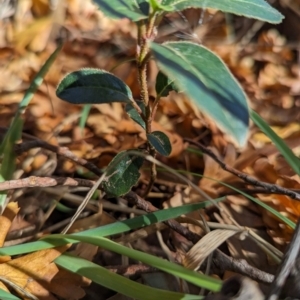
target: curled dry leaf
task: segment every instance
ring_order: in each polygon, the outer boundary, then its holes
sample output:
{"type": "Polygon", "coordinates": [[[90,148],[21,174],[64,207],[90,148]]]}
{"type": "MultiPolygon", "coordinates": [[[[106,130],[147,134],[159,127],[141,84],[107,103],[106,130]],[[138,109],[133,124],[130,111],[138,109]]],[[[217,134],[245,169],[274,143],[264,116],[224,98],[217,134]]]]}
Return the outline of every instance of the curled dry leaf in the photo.
{"type": "Polygon", "coordinates": [[[183,265],[189,269],[195,270],[199,268],[208,255],[218,247],[229,238],[239,232],[232,230],[226,230],[218,229],[208,233],[200,240],[193,246],[183,259],[183,265]]]}

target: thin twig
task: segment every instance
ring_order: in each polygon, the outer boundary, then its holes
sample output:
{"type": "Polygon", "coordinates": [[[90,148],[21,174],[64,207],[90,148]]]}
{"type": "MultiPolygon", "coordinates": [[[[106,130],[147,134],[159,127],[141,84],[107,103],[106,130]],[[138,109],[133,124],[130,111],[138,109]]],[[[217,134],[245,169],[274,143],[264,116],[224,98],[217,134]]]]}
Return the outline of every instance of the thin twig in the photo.
{"type": "Polygon", "coordinates": [[[191,139],[184,139],[184,140],[198,147],[199,148],[205,153],[215,160],[221,167],[221,168],[230,173],[240,178],[244,181],[251,185],[258,186],[263,188],[271,193],[280,193],[288,196],[293,199],[295,199],[300,201],[300,193],[295,192],[289,189],[282,187],[278,185],[260,181],[251,176],[236,169],[230,166],[229,166],[220,159],[209,149],[200,143],[195,141],[191,139]]]}
{"type": "Polygon", "coordinates": [[[77,186],[86,187],[92,187],[96,182],[91,180],[78,178],[62,177],[45,177],[31,176],[29,177],[15,180],[11,180],[0,182],[0,191],[4,191],[9,190],[26,188],[33,187],[47,187],[60,186],[79,187],[77,186]]]}

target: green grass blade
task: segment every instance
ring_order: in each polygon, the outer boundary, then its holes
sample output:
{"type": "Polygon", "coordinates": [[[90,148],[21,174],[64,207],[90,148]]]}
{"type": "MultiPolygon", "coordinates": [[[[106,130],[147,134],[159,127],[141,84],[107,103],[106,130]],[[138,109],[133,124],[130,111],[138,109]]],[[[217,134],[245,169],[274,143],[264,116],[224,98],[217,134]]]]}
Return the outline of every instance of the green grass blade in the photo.
{"type": "Polygon", "coordinates": [[[100,266],[88,261],[81,258],[75,257],[68,254],[63,254],[55,260],[55,263],[64,268],[70,271],[75,273],[86,277],[90,279],[94,282],[100,285],[125,295],[134,299],[139,299],[148,300],[157,299],[180,300],[178,299],[190,300],[203,299],[203,297],[195,295],[187,295],[164,290],[158,289],[143,285],[122,276],[114,273],[100,266]]]}
{"type": "Polygon", "coordinates": [[[83,133],[84,128],[86,124],[88,116],[89,116],[89,111],[90,113],[91,107],[93,105],[89,104],[87,104],[83,107],[79,123],[79,127],[80,127],[82,133],[83,133]]]}
{"type": "Polygon", "coordinates": [[[114,242],[106,238],[100,237],[92,237],[88,236],[55,234],[45,238],[45,240],[49,241],[57,239],[59,240],[64,239],[79,241],[96,245],[107,250],[112,251],[144,263],[151,266],[187,281],[195,285],[215,292],[219,291],[221,287],[222,281],[199,273],[185,268],[185,267],[179,265],[149,254],[136,250],[129,248],[114,242]]]}
{"type": "Polygon", "coordinates": [[[43,81],[44,78],[49,69],[55,60],[57,56],[61,50],[64,44],[60,44],[56,49],[49,57],[45,63],[41,68],[32,81],[22,100],[19,104],[18,106],[18,110],[6,135],[0,148],[0,154],[4,153],[3,152],[3,148],[6,141],[15,131],[15,126],[17,126],[19,121],[19,119],[24,110],[29,104],[32,99],[34,94],[43,81]]]}
{"type": "Polygon", "coordinates": [[[7,292],[0,288],[0,299],[3,300],[21,300],[21,299],[15,296],[14,295],[7,292]]]}
{"type": "MultiPolygon", "coordinates": [[[[57,47],[57,48],[50,56],[40,70],[36,75],[31,83],[22,100],[18,105],[18,109],[6,134],[0,146],[1,167],[0,168],[1,181],[3,181],[11,179],[15,168],[15,155],[13,150],[15,144],[21,137],[23,126],[23,121],[20,117],[30,102],[35,92],[42,82],[44,77],[56,58],[62,47],[62,44],[57,47]]],[[[6,192],[0,192],[0,215],[2,214],[6,206],[7,199],[6,192]]]]}
{"type": "Polygon", "coordinates": [[[250,112],[250,116],[252,120],[260,129],[260,130],[270,138],[280,152],[284,157],[288,163],[295,172],[296,174],[300,175],[300,160],[292,151],[286,144],[283,139],[280,138],[270,127],[255,111],[251,110],[250,112]]]}
{"type": "MultiPolygon", "coordinates": [[[[206,202],[185,205],[180,207],[176,207],[163,210],[141,216],[135,218],[117,222],[92,229],[87,230],[77,233],[82,236],[98,236],[103,237],[126,232],[135,229],[150,225],[159,222],[161,222],[178,217],[179,216],[211,205],[211,201],[204,201],[206,202]]],[[[66,240],[56,241],[52,243],[42,240],[25,244],[6,247],[0,248],[0,255],[15,255],[22,254],[53,247],[63,245],[71,241],[66,240]]],[[[220,198],[213,200],[219,202],[225,200],[225,196],[220,198]]]]}

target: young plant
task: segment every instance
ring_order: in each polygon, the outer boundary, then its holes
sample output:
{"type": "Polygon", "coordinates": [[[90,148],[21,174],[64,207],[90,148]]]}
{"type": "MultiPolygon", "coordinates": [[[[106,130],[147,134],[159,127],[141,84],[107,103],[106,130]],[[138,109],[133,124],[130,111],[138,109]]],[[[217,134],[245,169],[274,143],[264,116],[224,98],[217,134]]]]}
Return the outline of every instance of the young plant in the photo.
{"type": "MultiPolygon", "coordinates": [[[[90,68],[82,69],[68,74],[59,84],[56,92],[58,97],[66,101],[76,104],[95,104],[117,102],[124,102],[127,115],[145,130],[147,141],[145,153],[155,157],[157,153],[166,156],[170,154],[172,149],[169,139],[162,131],[152,131],[151,125],[159,102],[161,98],[167,96],[170,91],[183,92],[198,106],[200,110],[214,120],[222,130],[233,138],[239,146],[243,146],[247,142],[249,119],[249,110],[246,96],[243,90],[224,63],[218,56],[202,45],[184,41],[168,42],[161,44],[154,43],[158,26],[165,13],[181,11],[188,8],[211,8],[272,23],[280,23],[283,16],[263,0],[246,1],[242,0],[161,0],[94,0],[108,17],[115,18],[127,18],[136,23],[138,30],[136,53],[136,61],[141,94],[138,100],[134,99],[130,89],[123,81],[107,71],[90,68]],[[156,79],[156,98],[153,103],[149,99],[147,79],[147,66],[151,58],[154,58],[160,70],[156,79]]],[[[108,167],[107,175],[102,184],[102,188],[109,196],[120,196],[126,194],[137,182],[140,175],[139,171],[144,161],[142,157],[133,155],[123,151],[114,158],[108,167]]],[[[151,169],[151,175],[149,184],[145,194],[150,191],[156,178],[156,168],[154,163],[151,169]]]]}

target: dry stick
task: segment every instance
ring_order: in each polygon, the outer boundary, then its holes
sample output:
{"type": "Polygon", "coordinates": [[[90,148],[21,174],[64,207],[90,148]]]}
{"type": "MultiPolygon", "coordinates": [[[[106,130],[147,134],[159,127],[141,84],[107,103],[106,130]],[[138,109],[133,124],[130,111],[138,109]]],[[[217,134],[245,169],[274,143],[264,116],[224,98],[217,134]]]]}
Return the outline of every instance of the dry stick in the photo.
{"type": "Polygon", "coordinates": [[[270,290],[268,295],[267,300],[274,300],[278,299],[278,298],[286,280],[288,276],[293,268],[297,258],[299,257],[300,253],[300,220],[299,220],[295,229],[293,237],[283,258],[281,265],[277,270],[274,281],[272,282],[270,290]]]}
{"type": "MultiPolygon", "coordinates": [[[[50,176],[46,177],[34,176],[30,176],[28,177],[15,180],[11,180],[0,182],[0,191],[4,191],[9,190],[26,188],[33,187],[51,187],[58,186],[79,187],[84,187],[89,188],[94,187],[95,181],[87,179],[66,177],[62,177],[50,176]]],[[[270,194],[271,192],[266,190],[262,188],[258,188],[254,189],[240,189],[242,192],[250,194],[270,194]]],[[[240,194],[238,192],[234,191],[229,192],[225,191],[220,191],[220,196],[224,196],[236,194],[240,194]]],[[[285,194],[285,192],[281,191],[276,191],[271,194],[285,194]]],[[[300,193],[300,189],[290,189],[296,193],[300,193]]]]}
{"type": "Polygon", "coordinates": [[[48,177],[30,176],[30,177],[18,179],[16,180],[7,180],[9,181],[0,182],[0,191],[10,190],[15,189],[19,189],[31,187],[45,187],[62,186],[77,187],[79,186],[92,188],[95,183],[94,181],[85,179],[65,177],[48,177]]]}
{"type": "MultiPolygon", "coordinates": [[[[215,256],[214,263],[220,268],[226,266],[226,270],[227,269],[234,271],[243,275],[249,276],[251,279],[256,280],[263,282],[269,283],[269,277],[273,275],[264,272],[249,265],[246,261],[232,258],[229,257],[217,249],[214,254],[215,256]]],[[[54,152],[82,166],[98,175],[102,174],[102,171],[98,167],[82,158],[79,158],[73,154],[70,150],[66,148],[62,148],[48,144],[47,142],[39,140],[35,140],[16,145],[15,150],[18,155],[33,148],[40,147],[54,152]]],[[[198,235],[192,232],[177,222],[173,220],[169,220],[164,223],[186,238],[196,244],[201,237],[198,235]]],[[[146,201],[133,192],[129,192],[128,194],[124,196],[125,199],[130,200],[134,203],[140,208],[147,212],[157,211],[158,209],[151,204],[150,202],[146,201]]]]}
{"type": "MultiPolygon", "coordinates": [[[[274,194],[285,195],[285,193],[284,191],[280,191],[270,192],[270,191],[263,188],[239,188],[239,191],[231,190],[232,191],[227,191],[223,189],[217,192],[221,196],[225,196],[238,194],[239,196],[240,192],[241,192],[252,195],[255,194],[274,194]]],[[[294,192],[300,194],[300,189],[289,189],[289,190],[294,192]]],[[[296,198],[295,200],[297,200],[296,198]]]]}
{"type": "Polygon", "coordinates": [[[246,182],[255,186],[258,186],[263,188],[271,193],[278,193],[286,195],[292,198],[292,199],[299,200],[300,202],[300,193],[298,193],[286,188],[284,188],[276,184],[272,184],[265,182],[259,181],[245,173],[241,172],[234,168],[229,166],[226,164],[221,160],[209,149],[200,143],[192,140],[193,139],[189,139],[185,138],[184,140],[198,147],[199,148],[205,153],[215,160],[221,167],[221,168],[230,173],[240,178],[246,182]]]}

